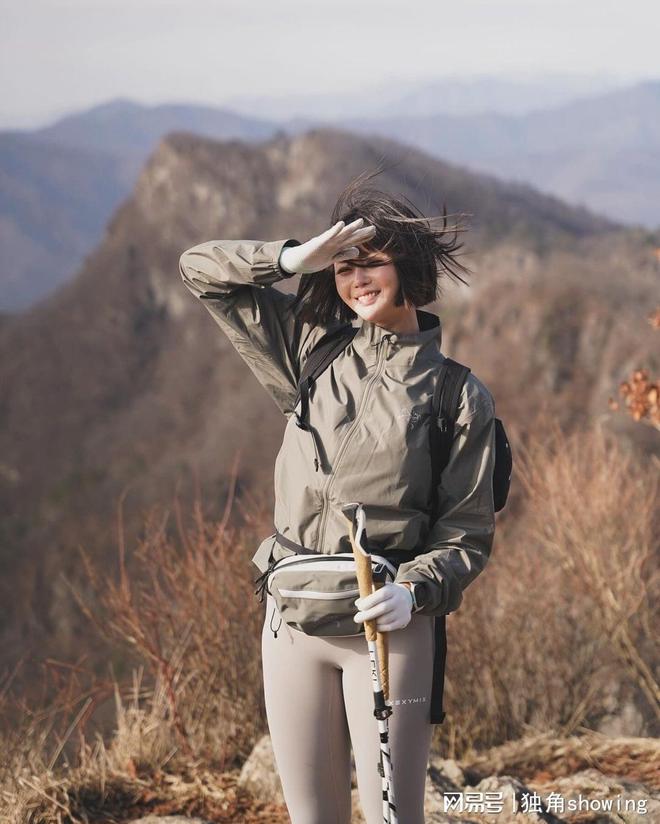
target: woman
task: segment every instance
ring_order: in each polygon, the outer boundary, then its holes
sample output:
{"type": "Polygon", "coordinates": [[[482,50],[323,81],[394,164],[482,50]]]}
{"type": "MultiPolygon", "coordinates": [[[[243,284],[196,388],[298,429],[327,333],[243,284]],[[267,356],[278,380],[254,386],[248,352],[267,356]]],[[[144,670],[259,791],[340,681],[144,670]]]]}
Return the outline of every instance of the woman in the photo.
{"type": "MultiPolygon", "coordinates": [[[[439,273],[460,279],[456,238],[447,239],[446,216],[439,230],[401,199],[366,187],[359,177],[340,195],[328,230],[307,241],[209,241],[182,254],[179,267],[186,286],[200,299],[289,420],[275,467],[275,534],[264,540],[252,560],[261,572],[298,549],[328,554],[352,551],[342,504],[359,500],[367,513],[369,545],[379,554],[399,561],[396,578],[357,603],[356,625],[375,618],[378,630],[389,633],[390,700],[395,708],[390,719],[390,747],[399,822],[424,823],[424,789],[432,732],[430,717],[435,617],[457,609],[464,589],[485,567],[493,541],[494,402],[486,387],[470,372],[462,390],[452,450],[438,490],[431,490],[429,435],[434,379],[441,361],[439,317],[419,309],[437,297],[439,273]],[[350,321],[359,327],[354,338],[312,385],[307,427],[299,427],[296,397],[301,370],[311,350],[325,334],[350,321]],[[272,288],[274,282],[302,273],[297,298],[272,288]],[[429,499],[439,494],[439,519],[430,524],[429,499]]],[[[348,824],[351,815],[350,754],[353,748],[361,807],[369,824],[383,821],[378,732],[374,715],[367,646],[363,634],[338,637],[309,636],[284,622],[269,592],[262,637],[265,702],[271,738],[285,798],[293,824],[348,824]]]]}

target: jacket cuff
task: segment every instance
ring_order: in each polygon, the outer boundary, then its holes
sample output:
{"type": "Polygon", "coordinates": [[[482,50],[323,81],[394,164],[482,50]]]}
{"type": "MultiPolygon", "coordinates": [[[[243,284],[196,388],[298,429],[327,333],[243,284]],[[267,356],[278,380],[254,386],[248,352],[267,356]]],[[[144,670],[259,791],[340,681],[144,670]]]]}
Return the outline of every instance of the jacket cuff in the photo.
{"type": "Polygon", "coordinates": [[[431,596],[431,588],[436,585],[430,582],[427,578],[409,573],[407,577],[403,578],[395,578],[395,583],[403,584],[408,583],[415,585],[415,599],[419,607],[413,610],[414,614],[428,614],[427,607],[431,606],[432,599],[431,596]]]}
{"type": "Polygon", "coordinates": [[[296,273],[285,270],[281,265],[280,261],[282,252],[286,247],[293,246],[301,245],[301,242],[295,239],[289,239],[283,242],[278,254],[277,259],[277,268],[278,274],[280,274],[282,278],[289,278],[293,277],[296,273]]]}

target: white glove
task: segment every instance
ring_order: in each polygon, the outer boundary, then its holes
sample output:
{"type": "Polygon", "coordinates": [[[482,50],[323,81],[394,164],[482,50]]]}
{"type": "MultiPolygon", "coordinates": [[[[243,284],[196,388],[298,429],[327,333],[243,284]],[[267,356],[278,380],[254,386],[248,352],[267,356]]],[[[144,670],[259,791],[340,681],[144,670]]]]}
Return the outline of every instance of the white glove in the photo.
{"type": "Polygon", "coordinates": [[[359,218],[347,225],[341,220],[320,235],[312,238],[301,245],[285,247],[281,252],[279,261],[281,268],[288,272],[301,274],[318,272],[327,268],[335,262],[359,257],[359,250],[357,244],[365,242],[374,236],[376,232],[376,227],[372,226],[363,227],[364,218],[359,218]]]}
{"type": "Polygon", "coordinates": [[[354,616],[354,621],[358,623],[377,618],[376,629],[380,632],[387,632],[403,628],[410,622],[413,605],[411,590],[403,584],[393,582],[389,582],[366,597],[357,599],[355,603],[360,611],[354,616]]]}

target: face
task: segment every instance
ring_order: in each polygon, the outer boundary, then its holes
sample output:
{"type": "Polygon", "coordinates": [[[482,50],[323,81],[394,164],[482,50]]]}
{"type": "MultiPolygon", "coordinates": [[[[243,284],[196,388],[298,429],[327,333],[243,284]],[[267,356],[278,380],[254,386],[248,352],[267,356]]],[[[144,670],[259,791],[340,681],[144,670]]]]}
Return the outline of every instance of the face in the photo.
{"type": "Polygon", "coordinates": [[[365,320],[393,331],[412,331],[417,328],[415,308],[403,304],[397,307],[395,300],[399,290],[399,279],[395,266],[386,254],[378,252],[371,252],[360,258],[360,266],[355,265],[355,260],[334,263],[336,289],[340,297],[357,315],[365,320]],[[363,266],[368,262],[369,267],[363,266]]]}

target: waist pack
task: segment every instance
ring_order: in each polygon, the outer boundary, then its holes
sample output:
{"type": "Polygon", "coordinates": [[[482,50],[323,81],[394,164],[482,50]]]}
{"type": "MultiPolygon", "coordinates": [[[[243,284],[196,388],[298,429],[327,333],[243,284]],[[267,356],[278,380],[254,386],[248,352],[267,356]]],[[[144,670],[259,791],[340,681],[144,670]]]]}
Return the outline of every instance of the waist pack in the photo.
{"type": "MultiPolygon", "coordinates": [[[[313,555],[293,555],[282,558],[267,571],[263,584],[266,590],[273,596],[282,619],[290,626],[309,635],[342,637],[364,634],[364,624],[354,622],[353,617],[357,611],[354,601],[360,596],[353,553],[341,553],[330,555],[317,553],[313,555]]],[[[396,567],[383,557],[373,553],[371,559],[374,582],[393,582],[396,575],[396,567]]]]}
{"type": "MultiPolygon", "coordinates": [[[[359,592],[352,555],[345,553],[327,555],[299,545],[284,537],[277,529],[274,536],[280,544],[295,553],[278,561],[272,560],[272,549],[266,570],[256,581],[263,602],[265,589],[272,594],[283,619],[290,626],[311,635],[343,636],[364,633],[364,623],[357,624],[352,620],[357,611],[355,604],[359,592]]],[[[430,430],[430,448],[432,456],[431,526],[437,518],[438,502],[434,493],[440,482],[441,474],[448,461],[454,437],[454,428],[462,388],[470,368],[446,357],[440,365],[433,396],[433,416],[435,423],[430,430]]],[[[316,379],[348,345],[358,330],[354,326],[345,325],[325,336],[314,346],[305,363],[298,385],[297,405],[300,400],[300,413],[296,413],[298,427],[311,433],[308,422],[310,388],[316,379]]],[[[505,505],[509,492],[512,467],[511,449],[501,419],[495,418],[495,458],[493,474],[494,510],[499,512],[505,505]]],[[[439,724],[444,720],[443,699],[446,652],[446,615],[434,616],[434,660],[431,705],[431,724],[439,724]]],[[[394,581],[398,562],[414,558],[415,552],[405,552],[395,559],[395,551],[387,559],[381,555],[371,555],[374,580],[394,581]]]]}

